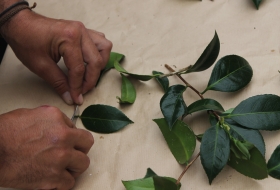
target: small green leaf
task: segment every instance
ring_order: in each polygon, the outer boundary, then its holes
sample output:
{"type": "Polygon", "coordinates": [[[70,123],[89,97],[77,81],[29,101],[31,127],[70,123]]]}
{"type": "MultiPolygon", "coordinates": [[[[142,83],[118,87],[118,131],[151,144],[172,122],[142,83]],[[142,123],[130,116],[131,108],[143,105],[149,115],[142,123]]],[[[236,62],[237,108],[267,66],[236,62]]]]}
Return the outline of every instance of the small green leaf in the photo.
{"type": "Polygon", "coordinates": [[[236,157],[240,159],[249,160],[251,155],[249,151],[254,147],[254,145],[246,141],[240,141],[236,139],[232,138],[231,141],[232,142],[231,145],[231,150],[235,155],[236,157]]]}
{"type": "MultiPolygon", "coordinates": [[[[169,86],[169,81],[167,77],[161,77],[163,78],[159,77],[155,77],[155,78],[161,86],[163,88],[164,92],[167,92],[167,90],[169,86]]],[[[152,75],[163,75],[163,73],[156,71],[151,72],[154,74],[152,75]]]]}
{"type": "Polygon", "coordinates": [[[254,3],[258,11],[259,7],[259,6],[262,1],[263,0],[253,0],[254,3]]]}
{"type": "Polygon", "coordinates": [[[267,164],[268,172],[271,177],[278,179],[280,179],[280,145],[278,145],[271,156],[267,164]]]}
{"type": "Polygon", "coordinates": [[[173,127],[171,131],[170,131],[167,123],[165,119],[163,118],[161,119],[155,119],[152,121],[156,122],[160,129],[172,153],[178,162],[178,163],[182,164],[186,164],[191,157],[195,149],[196,143],[196,138],[193,132],[189,127],[189,126],[182,121],[181,120],[177,120],[173,127]]]}
{"type": "Polygon", "coordinates": [[[189,114],[199,111],[211,110],[218,111],[224,111],[224,110],[221,104],[215,100],[211,99],[203,99],[199,100],[195,102],[188,106],[188,114],[189,114]]]}
{"type": "Polygon", "coordinates": [[[262,179],[267,178],[268,174],[266,164],[265,159],[261,153],[258,149],[254,147],[250,151],[250,156],[251,154],[250,160],[246,160],[237,158],[235,155],[236,154],[231,153],[230,158],[228,162],[228,165],[235,169],[237,171],[246,176],[256,179],[262,179]]]}
{"type": "Polygon", "coordinates": [[[243,101],[234,109],[232,113],[227,116],[224,117],[229,118],[230,118],[241,125],[246,127],[248,128],[262,130],[279,130],[280,128],[280,97],[276,95],[272,95],[266,94],[268,95],[259,95],[251,97],[243,101]]]}
{"type": "Polygon", "coordinates": [[[186,89],[186,87],[182,85],[175,85],[170,87],[169,87],[167,91],[163,96],[160,101],[160,104],[161,110],[167,122],[170,129],[171,130],[173,125],[176,121],[176,120],[182,116],[187,113],[187,107],[183,99],[182,94],[186,89]]]}
{"type": "Polygon", "coordinates": [[[120,103],[127,103],[131,104],[134,103],[134,102],[136,98],[136,91],[133,85],[129,80],[127,77],[122,74],[121,73],[122,79],[121,95],[121,99],[120,97],[116,97],[119,99],[120,103]]]}
{"type": "Polygon", "coordinates": [[[149,178],[140,179],[129,181],[122,181],[123,185],[125,186],[126,190],[155,190],[154,185],[153,177],[149,177],[149,178]]]}
{"type": "Polygon", "coordinates": [[[215,31],[215,34],[213,38],[204,51],[195,64],[188,69],[186,73],[196,72],[203,71],[207,69],[213,65],[217,58],[220,50],[220,42],[217,34],[215,31]]]}
{"type": "Polygon", "coordinates": [[[253,71],[251,67],[247,61],[243,58],[239,56],[235,55],[229,55],[220,59],[215,66],[212,72],[210,79],[208,83],[208,87],[202,92],[203,95],[206,91],[210,90],[226,92],[233,92],[241,89],[247,85],[250,82],[253,75],[253,71]]]}
{"type": "Polygon", "coordinates": [[[203,136],[200,148],[201,158],[201,162],[209,180],[210,185],[211,184],[213,180],[220,172],[223,169],[227,162],[229,157],[230,149],[230,140],[228,136],[224,130],[218,125],[214,125],[205,132],[203,136]]]}
{"type": "Polygon", "coordinates": [[[147,81],[153,78],[160,76],[160,74],[152,75],[142,75],[130,73],[123,68],[118,62],[114,62],[114,65],[115,69],[121,73],[127,74],[132,77],[139,80],[143,81],[147,81]]]}
{"type": "Polygon", "coordinates": [[[120,130],[126,126],[127,125],[133,123],[130,119],[119,110],[117,108],[106,105],[102,105],[98,104],[96,105],[92,105],[87,107],[83,112],[80,117],[84,126],[89,130],[94,132],[101,133],[112,133],[120,130]]]}
{"type": "Polygon", "coordinates": [[[144,178],[147,178],[157,176],[157,174],[150,168],[148,168],[146,174],[144,178]]]}
{"type": "Polygon", "coordinates": [[[155,190],[178,190],[180,189],[180,185],[177,185],[175,180],[175,182],[169,179],[164,177],[154,176],[153,178],[154,182],[155,190]]]}

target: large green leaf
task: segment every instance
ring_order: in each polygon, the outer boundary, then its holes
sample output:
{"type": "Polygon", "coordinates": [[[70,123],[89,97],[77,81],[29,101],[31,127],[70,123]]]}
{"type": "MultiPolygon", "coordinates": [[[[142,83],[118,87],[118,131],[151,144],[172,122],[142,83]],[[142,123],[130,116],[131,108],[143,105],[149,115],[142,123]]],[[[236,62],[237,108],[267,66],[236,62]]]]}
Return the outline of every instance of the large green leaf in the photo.
{"type": "Polygon", "coordinates": [[[271,177],[278,179],[280,179],[280,145],[278,145],[271,156],[267,164],[268,172],[271,177]]]}
{"type": "MultiPolygon", "coordinates": [[[[169,86],[169,81],[167,77],[161,77],[163,78],[159,77],[155,77],[155,78],[161,86],[163,88],[164,92],[167,92],[167,90],[169,86]]],[[[163,75],[163,73],[157,71],[153,71],[152,74],[155,75],[163,75]]]]}
{"type": "Polygon", "coordinates": [[[154,182],[155,190],[178,190],[180,189],[180,185],[177,185],[175,180],[175,183],[174,181],[164,177],[154,176],[153,178],[154,182]]]}
{"type": "Polygon", "coordinates": [[[215,31],[215,34],[213,38],[204,51],[195,64],[188,69],[186,73],[195,72],[203,71],[207,69],[213,65],[217,58],[220,50],[220,42],[217,34],[215,31]]]}
{"type": "Polygon", "coordinates": [[[122,97],[119,97],[117,95],[118,100],[119,98],[120,103],[127,103],[131,104],[134,103],[134,102],[136,98],[136,91],[133,85],[129,80],[127,77],[122,74],[121,73],[122,79],[121,96],[122,97]]]}
{"type": "Polygon", "coordinates": [[[193,132],[189,127],[189,126],[182,121],[181,120],[177,120],[173,127],[171,131],[170,131],[167,123],[165,119],[163,118],[161,119],[154,119],[154,122],[156,122],[160,129],[172,153],[178,162],[178,163],[182,164],[186,164],[191,157],[195,149],[196,143],[196,138],[193,132]]]}
{"type": "Polygon", "coordinates": [[[209,180],[210,185],[211,184],[213,180],[220,172],[223,169],[227,162],[229,157],[230,149],[230,140],[228,136],[224,130],[218,125],[214,125],[205,132],[203,136],[200,148],[201,158],[201,162],[209,180]]]}
{"type": "Polygon", "coordinates": [[[263,179],[267,177],[268,176],[267,171],[267,169],[265,159],[261,152],[255,147],[250,150],[250,154],[251,156],[249,160],[240,159],[235,156],[235,154],[231,153],[230,156],[230,160],[229,158],[228,165],[229,165],[236,170],[242,174],[249,177],[256,179],[263,179]]]}
{"type": "Polygon", "coordinates": [[[250,82],[253,75],[253,71],[251,67],[247,61],[243,58],[239,56],[235,55],[229,55],[220,59],[215,66],[213,70],[207,87],[202,93],[203,95],[206,91],[211,90],[226,92],[233,92],[239,90],[244,87],[250,82]]]}
{"type": "Polygon", "coordinates": [[[187,107],[183,99],[182,94],[186,89],[186,87],[182,85],[176,85],[169,87],[167,91],[163,96],[160,101],[160,104],[161,110],[167,122],[170,129],[171,130],[173,125],[179,117],[180,117],[187,113],[187,107]]]}
{"type": "Polygon", "coordinates": [[[221,104],[215,100],[211,99],[203,99],[199,100],[193,103],[188,106],[188,114],[195,113],[193,112],[208,110],[220,111],[224,111],[224,110],[221,104]]]}
{"type": "Polygon", "coordinates": [[[127,71],[117,62],[114,62],[114,65],[115,69],[121,73],[127,74],[132,77],[139,80],[143,81],[147,81],[153,78],[160,76],[160,74],[150,75],[144,75],[134,74],[127,71]]]}
{"type": "Polygon", "coordinates": [[[96,105],[92,105],[87,107],[82,113],[80,117],[84,126],[89,130],[94,132],[101,133],[112,133],[120,130],[126,126],[127,125],[133,123],[130,119],[119,110],[117,108],[106,105],[102,105],[98,104],[96,105]]]}
{"type": "Polygon", "coordinates": [[[263,0],[253,0],[254,3],[257,9],[259,9],[259,6],[262,1],[263,0]]]}
{"type": "Polygon", "coordinates": [[[230,118],[241,125],[247,127],[247,128],[263,130],[276,130],[280,129],[280,97],[276,95],[272,95],[268,94],[266,95],[259,95],[251,97],[241,102],[232,112],[232,113],[227,116],[224,117],[229,118],[230,118]]]}

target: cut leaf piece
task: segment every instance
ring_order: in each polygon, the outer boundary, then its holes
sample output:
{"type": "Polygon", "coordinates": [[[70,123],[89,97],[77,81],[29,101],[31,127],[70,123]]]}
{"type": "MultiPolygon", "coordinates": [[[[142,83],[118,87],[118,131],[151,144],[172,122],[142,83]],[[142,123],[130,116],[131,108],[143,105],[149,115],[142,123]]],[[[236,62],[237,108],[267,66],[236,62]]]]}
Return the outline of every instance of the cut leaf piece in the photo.
{"type": "Polygon", "coordinates": [[[251,80],[253,75],[253,71],[251,67],[247,61],[243,58],[239,56],[235,55],[230,55],[222,58],[218,61],[213,70],[210,79],[208,83],[208,87],[202,92],[203,95],[206,91],[210,90],[226,92],[233,92],[241,89],[247,85],[251,80]]]}
{"type": "Polygon", "coordinates": [[[259,6],[262,1],[263,0],[253,0],[254,3],[258,11],[259,7],[259,6]]]}
{"type": "Polygon", "coordinates": [[[212,183],[213,179],[217,176],[227,163],[229,157],[230,151],[230,140],[228,136],[224,130],[218,125],[214,125],[205,132],[202,139],[200,149],[201,158],[201,162],[206,173],[208,177],[210,185],[212,183]]]}
{"type": "Polygon", "coordinates": [[[150,168],[148,168],[146,174],[144,178],[149,178],[150,177],[157,176],[157,174],[150,168]]]}
{"type": "Polygon", "coordinates": [[[153,78],[160,76],[160,74],[152,75],[142,75],[130,73],[123,68],[118,62],[114,62],[114,65],[115,69],[121,73],[127,74],[132,77],[139,80],[143,81],[147,81],[153,78]]]}
{"type": "Polygon", "coordinates": [[[134,102],[136,98],[136,91],[133,85],[129,80],[127,77],[122,74],[121,73],[122,79],[121,96],[121,98],[117,96],[117,99],[119,99],[120,103],[127,103],[131,104],[134,103],[134,102]]]}
{"type": "Polygon", "coordinates": [[[153,178],[154,182],[155,190],[179,190],[181,186],[176,184],[176,180],[174,181],[173,179],[173,181],[169,179],[164,177],[154,176],[153,178]]]}
{"type": "Polygon", "coordinates": [[[81,115],[80,118],[81,119],[83,124],[88,130],[99,133],[112,133],[120,130],[126,126],[127,125],[133,123],[130,119],[119,110],[117,108],[106,105],[102,105],[98,104],[96,105],[92,105],[86,108],[81,115]]]}
{"type": "Polygon", "coordinates": [[[203,99],[199,100],[195,102],[188,106],[188,114],[189,114],[199,111],[211,110],[218,111],[224,111],[224,110],[221,104],[215,100],[211,99],[203,99]]]}
{"type": "Polygon", "coordinates": [[[280,179],[280,145],[278,145],[271,156],[268,162],[267,166],[269,175],[274,178],[279,179],[280,179]]]}
{"type": "Polygon", "coordinates": [[[129,181],[122,181],[123,185],[125,186],[126,190],[155,190],[154,185],[153,177],[149,177],[149,178],[140,179],[129,181]]]}
{"type": "Polygon", "coordinates": [[[234,109],[232,113],[227,116],[226,117],[226,118],[230,118],[241,125],[246,127],[248,128],[262,130],[279,130],[280,128],[280,97],[276,95],[272,95],[266,94],[268,95],[259,95],[251,97],[243,101],[234,109]]]}
{"type": "Polygon", "coordinates": [[[266,164],[265,159],[258,149],[254,147],[250,151],[250,156],[251,154],[250,160],[246,160],[237,158],[233,153],[231,153],[230,158],[227,164],[242,174],[249,177],[256,179],[262,179],[267,178],[268,174],[266,164]]]}
{"type": "Polygon", "coordinates": [[[196,72],[203,71],[207,69],[213,65],[217,58],[219,54],[220,48],[220,42],[217,34],[215,31],[215,34],[213,38],[204,51],[195,64],[188,69],[186,73],[196,72]]]}
{"type": "Polygon", "coordinates": [[[182,116],[187,113],[187,107],[183,99],[182,94],[186,89],[186,87],[182,85],[175,85],[170,87],[169,87],[167,91],[162,98],[161,97],[160,104],[161,110],[167,122],[170,129],[171,130],[173,125],[176,121],[176,120],[182,116]]]}
{"type": "Polygon", "coordinates": [[[189,126],[182,121],[181,120],[177,120],[173,127],[171,131],[170,131],[167,123],[165,119],[163,118],[161,119],[154,119],[154,122],[156,122],[160,129],[172,153],[176,159],[178,163],[182,164],[186,164],[191,157],[195,149],[196,145],[196,139],[195,135],[191,129],[190,130],[189,126]]]}
{"type": "MultiPolygon", "coordinates": [[[[161,86],[163,88],[164,92],[167,92],[167,90],[169,86],[169,81],[167,77],[161,77],[163,78],[159,77],[155,77],[155,78],[161,86]]],[[[152,71],[153,75],[163,75],[163,74],[162,72],[154,71],[153,72],[152,71]]]]}

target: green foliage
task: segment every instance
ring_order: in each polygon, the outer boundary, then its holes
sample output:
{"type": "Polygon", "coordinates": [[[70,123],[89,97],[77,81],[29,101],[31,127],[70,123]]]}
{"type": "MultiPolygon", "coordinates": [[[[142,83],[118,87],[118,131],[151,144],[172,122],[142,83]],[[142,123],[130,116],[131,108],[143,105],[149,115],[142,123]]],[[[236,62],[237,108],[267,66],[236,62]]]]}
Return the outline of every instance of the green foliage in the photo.
{"type": "Polygon", "coordinates": [[[220,111],[224,111],[224,110],[221,104],[215,100],[211,99],[203,99],[199,100],[193,103],[188,106],[188,114],[189,114],[199,111],[211,110],[220,111]]]}
{"type": "Polygon", "coordinates": [[[274,178],[279,179],[280,179],[280,145],[278,145],[271,156],[271,157],[268,162],[267,165],[269,175],[274,178]]]}
{"type": "Polygon", "coordinates": [[[263,0],[253,0],[254,3],[258,11],[259,7],[259,6],[262,1],[263,0]]]}
{"type": "MultiPolygon", "coordinates": [[[[168,92],[167,91],[169,87],[169,81],[167,77],[155,77],[155,78],[157,81],[161,86],[163,88],[164,92],[168,92]]],[[[157,71],[153,71],[152,74],[155,75],[163,75],[163,73],[157,71]]]]}
{"type": "Polygon", "coordinates": [[[134,102],[136,98],[136,91],[133,85],[129,80],[127,77],[122,74],[121,73],[122,79],[121,96],[121,98],[117,96],[117,100],[118,98],[120,102],[118,103],[127,103],[131,104],[134,103],[134,102]]]}

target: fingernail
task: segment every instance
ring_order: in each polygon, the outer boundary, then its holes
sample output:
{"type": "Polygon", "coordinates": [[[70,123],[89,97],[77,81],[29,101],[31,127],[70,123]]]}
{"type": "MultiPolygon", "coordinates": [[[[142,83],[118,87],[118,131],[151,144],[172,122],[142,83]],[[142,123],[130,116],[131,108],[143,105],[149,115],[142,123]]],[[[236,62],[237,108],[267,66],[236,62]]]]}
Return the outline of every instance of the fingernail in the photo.
{"type": "Polygon", "coordinates": [[[73,101],[69,92],[67,91],[64,93],[63,93],[62,97],[65,102],[70,105],[74,104],[73,103],[73,101]]]}
{"type": "Polygon", "coordinates": [[[81,93],[78,98],[78,104],[81,104],[79,105],[83,104],[83,95],[81,93]]]}

